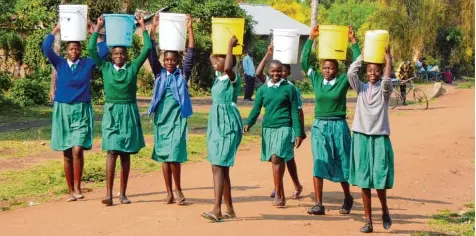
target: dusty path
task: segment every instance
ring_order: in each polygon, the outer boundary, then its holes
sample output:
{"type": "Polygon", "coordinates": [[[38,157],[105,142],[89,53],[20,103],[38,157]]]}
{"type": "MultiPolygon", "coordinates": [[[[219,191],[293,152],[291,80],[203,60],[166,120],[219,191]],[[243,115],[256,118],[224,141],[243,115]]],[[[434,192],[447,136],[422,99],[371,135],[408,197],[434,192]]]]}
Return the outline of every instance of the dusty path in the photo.
{"type": "MultiPolygon", "coordinates": [[[[326,216],[308,216],[305,212],[307,207],[312,204],[312,162],[309,139],[303,145],[296,153],[299,174],[304,186],[304,197],[299,200],[288,200],[288,209],[277,209],[271,206],[271,200],[268,196],[272,186],[271,168],[269,163],[259,163],[259,146],[239,151],[236,164],[231,173],[235,206],[239,219],[222,223],[210,223],[199,216],[200,213],[211,209],[213,200],[211,168],[206,161],[184,165],[182,181],[189,206],[164,205],[164,185],[161,173],[157,172],[133,178],[129,185],[129,195],[134,204],[105,207],[101,205],[100,200],[104,194],[104,189],[97,190],[87,195],[87,200],[75,203],[56,202],[8,212],[0,212],[1,235],[165,235],[169,233],[175,235],[308,235],[314,234],[327,235],[355,235],[363,224],[363,211],[358,187],[352,187],[353,196],[356,200],[352,214],[348,216],[339,216],[337,212],[342,200],[339,184],[326,182],[324,200],[329,210],[326,216]]],[[[394,189],[389,191],[389,207],[395,223],[389,232],[401,234],[409,234],[415,231],[427,231],[426,219],[438,209],[448,208],[454,210],[474,198],[474,90],[456,90],[431,103],[431,109],[424,112],[400,109],[391,113],[392,140],[395,153],[396,180],[394,189]]],[[[376,233],[385,232],[381,225],[378,199],[373,197],[375,228],[376,233]]],[[[292,185],[287,173],[285,181],[286,193],[291,194],[292,185]]]]}

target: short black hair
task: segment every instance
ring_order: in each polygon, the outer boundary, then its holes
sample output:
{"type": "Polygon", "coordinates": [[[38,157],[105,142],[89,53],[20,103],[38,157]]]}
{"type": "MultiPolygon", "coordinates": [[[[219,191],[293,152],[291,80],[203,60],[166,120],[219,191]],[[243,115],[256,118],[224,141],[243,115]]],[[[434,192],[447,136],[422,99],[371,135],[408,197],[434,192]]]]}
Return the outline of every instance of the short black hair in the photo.
{"type": "Polygon", "coordinates": [[[280,66],[278,67],[282,67],[283,64],[278,60],[271,60],[268,65],[270,65],[274,64],[280,66]]]}
{"type": "Polygon", "coordinates": [[[325,59],[321,62],[323,63],[327,61],[328,61],[332,63],[336,66],[336,70],[338,70],[339,65],[337,60],[333,59],[325,59]]]}
{"type": "Polygon", "coordinates": [[[67,47],[71,44],[76,44],[80,47],[81,47],[81,43],[78,41],[67,41],[66,45],[67,47]]]}
{"type": "Polygon", "coordinates": [[[169,50],[165,50],[167,51],[164,51],[164,56],[169,53],[170,53],[175,55],[178,61],[179,61],[180,57],[180,55],[178,51],[169,50]]]}
{"type": "Polygon", "coordinates": [[[290,73],[291,69],[290,64],[282,64],[283,68],[284,66],[290,73]]]}
{"type": "Polygon", "coordinates": [[[119,48],[121,48],[125,50],[126,52],[127,50],[128,49],[124,46],[113,46],[112,49],[119,48]]]}

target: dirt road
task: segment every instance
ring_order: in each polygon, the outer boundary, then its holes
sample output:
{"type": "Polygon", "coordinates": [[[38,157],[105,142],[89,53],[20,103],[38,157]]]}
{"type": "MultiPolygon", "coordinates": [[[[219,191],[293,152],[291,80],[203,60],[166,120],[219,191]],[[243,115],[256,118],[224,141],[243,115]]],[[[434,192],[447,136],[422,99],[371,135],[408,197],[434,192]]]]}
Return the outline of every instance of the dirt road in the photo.
{"type": "MultiPolygon", "coordinates": [[[[211,170],[207,161],[183,165],[183,187],[189,206],[165,205],[165,189],[161,173],[157,172],[133,178],[129,185],[129,195],[134,204],[105,207],[99,201],[104,195],[103,188],[87,194],[86,200],[74,203],[54,202],[33,207],[6,212],[0,212],[1,235],[213,235],[351,235],[360,234],[359,229],[363,224],[363,212],[359,189],[353,186],[351,190],[356,201],[351,216],[339,216],[338,212],[343,198],[339,184],[326,182],[324,188],[324,202],[328,209],[327,216],[310,216],[306,214],[306,208],[312,205],[312,160],[309,140],[306,140],[301,148],[295,152],[300,176],[304,186],[303,199],[287,201],[288,207],[284,209],[277,209],[271,206],[269,195],[272,185],[271,164],[259,162],[259,146],[240,151],[236,163],[231,172],[235,206],[239,219],[217,223],[211,223],[200,217],[201,212],[211,210],[213,199],[211,170]]],[[[452,90],[443,97],[432,103],[429,110],[422,112],[409,109],[398,109],[391,112],[391,139],[394,147],[396,176],[394,189],[389,191],[388,201],[394,224],[389,232],[400,234],[409,234],[415,231],[429,231],[425,221],[439,209],[447,208],[456,210],[465,203],[474,200],[474,90],[452,90]]],[[[374,231],[378,233],[385,232],[382,227],[378,200],[375,195],[373,199],[374,219],[374,231]]],[[[285,190],[288,195],[292,193],[292,185],[289,177],[286,173],[285,182],[285,190]]]]}

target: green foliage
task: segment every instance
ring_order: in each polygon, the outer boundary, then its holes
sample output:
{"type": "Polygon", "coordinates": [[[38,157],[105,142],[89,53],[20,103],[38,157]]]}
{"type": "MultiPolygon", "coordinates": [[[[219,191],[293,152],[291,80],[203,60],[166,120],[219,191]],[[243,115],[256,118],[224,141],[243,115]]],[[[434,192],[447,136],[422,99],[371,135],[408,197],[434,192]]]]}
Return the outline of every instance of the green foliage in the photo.
{"type": "Polygon", "coordinates": [[[375,4],[375,1],[361,0],[352,0],[346,1],[342,0],[338,0],[332,4],[329,8],[325,8],[325,5],[320,5],[319,8],[318,20],[319,24],[349,25],[353,26],[357,30],[364,24],[373,13],[377,11],[377,4],[375,4]]]}
{"type": "Polygon", "coordinates": [[[150,72],[146,70],[142,67],[139,71],[138,76],[137,74],[138,84],[138,92],[145,95],[152,95],[154,84],[154,75],[150,72]]]}
{"type": "Polygon", "coordinates": [[[46,57],[43,54],[41,48],[41,44],[43,40],[46,36],[48,32],[47,30],[35,30],[27,37],[26,42],[25,51],[25,55],[23,59],[23,63],[27,64],[32,71],[38,71],[42,69],[45,69],[47,61],[46,57]]]}
{"type": "Polygon", "coordinates": [[[1,94],[9,90],[9,89],[12,85],[11,75],[5,72],[0,72],[0,94],[1,94]]]}
{"type": "Polygon", "coordinates": [[[42,105],[48,103],[48,95],[47,90],[48,92],[49,87],[48,83],[42,82],[33,78],[25,77],[27,78],[23,78],[14,80],[13,85],[8,94],[9,97],[16,103],[23,107],[33,105],[42,105]]]}
{"type": "Polygon", "coordinates": [[[469,203],[471,204],[466,204],[467,209],[459,213],[454,212],[447,210],[442,210],[437,214],[432,216],[432,219],[428,222],[432,228],[441,232],[453,234],[458,235],[470,236],[475,234],[475,214],[474,203],[469,203]]]}
{"type": "Polygon", "coordinates": [[[302,94],[312,94],[313,92],[313,88],[311,83],[309,79],[305,79],[301,80],[296,80],[291,82],[299,89],[302,94]]]}

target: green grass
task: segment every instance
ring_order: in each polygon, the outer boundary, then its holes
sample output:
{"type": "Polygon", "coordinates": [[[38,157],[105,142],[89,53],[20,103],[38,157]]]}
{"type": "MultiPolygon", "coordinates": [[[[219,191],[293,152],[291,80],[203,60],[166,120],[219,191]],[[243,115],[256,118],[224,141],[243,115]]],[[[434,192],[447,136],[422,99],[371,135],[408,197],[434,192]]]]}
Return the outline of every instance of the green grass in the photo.
{"type": "Polygon", "coordinates": [[[6,140],[2,140],[0,143],[0,159],[9,158],[17,158],[35,155],[46,151],[50,150],[49,144],[44,141],[18,141],[6,140]]]}
{"type": "Polygon", "coordinates": [[[436,214],[432,216],[428,223],[433,231],[437,231],[432,233],[424,232],[418,232],[412,235],[418,236],[435,235],[435,234],[442,235],[454,235],[471,236],[475,235],[475,209],[474,202],[465,204],[465,210],[458,213],[446,209],[440,211],[436,214]]]}
{"type": "Polygon", "coordinates": [[[16,107],[10,107],[2,108],[2,112],[0,114],[0,125],[6,125],[12,123],[22,122],[26,121],[43,120],[47,120],[51,118],[51,107],[47,106],[38,106],[23,108],[14,106],[16,107]]]}
{"type": "Polygon", "coordinates": [[[473,89],[475,84],[475,79],[473,78],[467,77],[463,77],[463,81],[458,83],[456,87],[456,88],[461,89],[473,89]]]}

